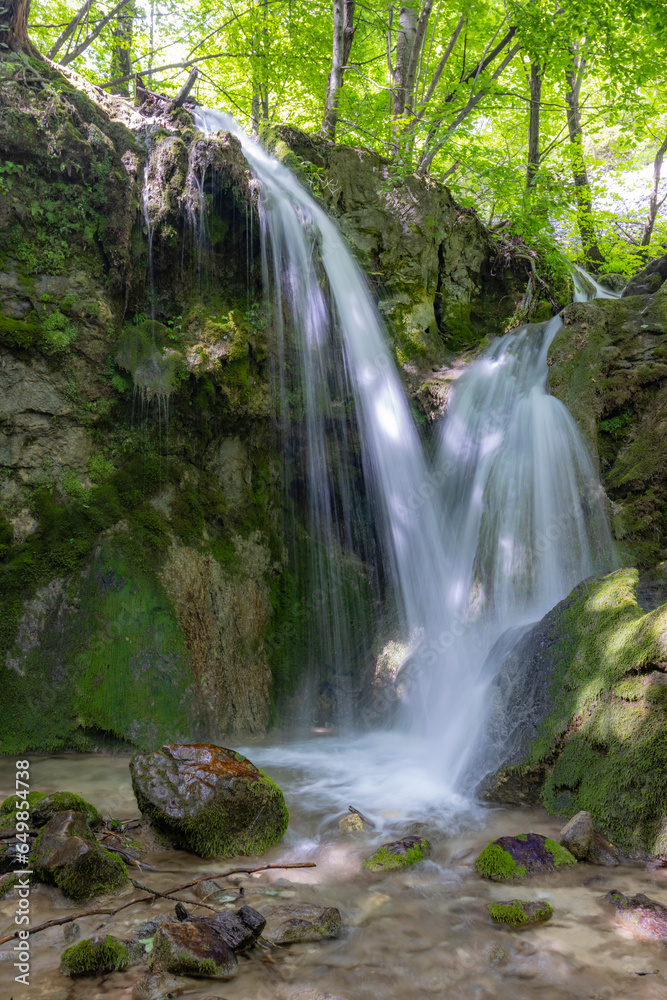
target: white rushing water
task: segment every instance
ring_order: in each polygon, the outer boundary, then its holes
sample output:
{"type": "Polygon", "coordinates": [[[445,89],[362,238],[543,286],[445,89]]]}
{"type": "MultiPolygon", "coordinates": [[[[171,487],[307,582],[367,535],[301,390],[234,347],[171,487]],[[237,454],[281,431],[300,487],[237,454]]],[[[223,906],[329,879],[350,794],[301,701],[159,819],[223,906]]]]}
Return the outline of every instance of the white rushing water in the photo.
{"type": "MultiPolygon", "coordinates": [[[[196,121],[203,130],[234,133],[259,184],[259,212],[264,244],[265,276],[275,291],[274,312],[281,341],[294,338],[302,379],[301,400],[305,416],[304,462],[313,536],[330,553],[342,537],[355,518],[355,487],[340,477],[330,431],[334,416],[331,398],[353,394],[365,476],[381,541],[412,652],[402,679],[418,741],[401,741],[408,773],[429,772],[416,796],[425,804],[435,793],[441,802],[470,790],[470,763],[483,736],[485,690],[494,673],[486,655],[502,634],[537,620],[585,577],[614,566],[614,551],[606,517],[604,496],[583,438],[565,407],[547,392],[547,351],[562,323],[559,316],[544,324],[529,325],[495,340],[458,380],[441,429],[435,471],[428,463],[388,346],[386,333],[363,278],[335,224],[286,168],[245,134],[230,115],[199,108],[196,121]]],[[[344,607],[337,606],[330,564],[320,568],[321,614],[329,622],[331,644],[340,661],[350,655],[344,607]]],[[[392,762],[386,739],[355,742],[378,790],[387,788],[380,774],[392,762]]],[[[576,299],[609,294],[582,272],[575,273],[576,299]]],[[[293,389],[282,370],[289,367],[283,356],[280,377],[281,405],[293,389]]],[[[337,780],[333,772],[326,786],[336,798],[337,780]]],[[[349,783],[350,753],[343,752],[349,783]]],[[[403,785],[409,799],[410,780],[403,785]]]]}

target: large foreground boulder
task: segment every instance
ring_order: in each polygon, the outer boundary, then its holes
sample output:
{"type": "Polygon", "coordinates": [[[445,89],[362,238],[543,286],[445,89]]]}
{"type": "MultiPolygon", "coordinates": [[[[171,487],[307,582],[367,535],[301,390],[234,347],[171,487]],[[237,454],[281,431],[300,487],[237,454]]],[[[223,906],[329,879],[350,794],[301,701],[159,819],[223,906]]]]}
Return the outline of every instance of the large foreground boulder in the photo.
{"type": "Polygon", "coordinates": [[[615,908],[617,922],[631,931],[634,936],[642,939],[660,941],[667,944],[667,906],[651,899],[642,893],[628,896],[617,890],[611,890],[603,899],[615,908]]]}
{"type": "Polygon", "coordinates": [[[636,599],[638,575],[635,569],[623,569],[582,583],[522,637],[504,661],[493,686],[494,695],[487,730],[496,765],[504,764],[485,785],[484,796],[509,805],[540,802],[553,814],[572,816],[583,810],[590,813],[595,830],[605,837],[595,836],[585,858],[596,863],[615,864],[618,849],[667,857],[667,604],[645,614],[636,599]]]}
{"type": "Polygon", "coordinates": [[[335,907],[296,903],[290,903],[263,907],[263,915],[266,919],[266,925],[263,932],[263,937],[274,945],[283,945],[300,942],[312,942],[338,937],[341,931],[342,924],[340,911],[335,907]]]}
{"type": "Polygon", "coordinates": [[[237,972],[237,959],[233,950],[225,941],[213,923],[200,920],[185,920],[187,921],[163,924],[156,933],[154,938],[151,963],[151,970],[199,978],[227,979],[237,972]]]}
{"type": "Polygon", "coordinates": [[[54,884],[67,896],[76,902],[85,902],[96,896],[120,889],[129,883],[124,863],[118,857],[101,847],[93,837],[86,815],[70,810],[56,813],[43,828],[35,843],[30,860],[32,869],[41,881],[54,884]]]}
{"type": "Polygon", "coordinates": [[[160,751],[135,755],[130,764],[133,788],[141,812],[176,845],[204,857],[229,857],[262,853],[281,839],[288,825],[289,817],[282,791],[268,776],[239,753],[210,744],[172,745],[164,745],[160,751]]]}

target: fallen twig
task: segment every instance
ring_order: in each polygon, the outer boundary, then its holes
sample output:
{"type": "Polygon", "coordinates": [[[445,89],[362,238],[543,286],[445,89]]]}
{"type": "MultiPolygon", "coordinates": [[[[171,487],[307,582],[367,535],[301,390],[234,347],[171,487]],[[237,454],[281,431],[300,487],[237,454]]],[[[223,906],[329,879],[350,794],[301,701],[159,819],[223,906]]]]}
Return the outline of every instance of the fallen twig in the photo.
{"type": "MultiPolygon", "coordinates": [[[[79,911],[64,917],[52,919],[33,927],[21,928],[31,935],[53,926],[58,926],[93,915],[107,915],[112,916],[133,905],[145,902],[153,902],[158,898],[165,896],[171,898],[169,894],[188,888],[204,880],[209,879],[213,880],[235,874],[252,874],[271,869],[292,869],[317,867],[313,861],[303,863],[267,864],[251,868],[234,868],[222,873],[211,874],[202,876],[192,881],[170,889],[165,893],[155,890],[149,890],[150,894],[146,896],[136,897],[116,907],[101,907],[79,911]]],[[[18,929],[0,939],[0,946],[18,937],[22,930],[18,929]]]]}

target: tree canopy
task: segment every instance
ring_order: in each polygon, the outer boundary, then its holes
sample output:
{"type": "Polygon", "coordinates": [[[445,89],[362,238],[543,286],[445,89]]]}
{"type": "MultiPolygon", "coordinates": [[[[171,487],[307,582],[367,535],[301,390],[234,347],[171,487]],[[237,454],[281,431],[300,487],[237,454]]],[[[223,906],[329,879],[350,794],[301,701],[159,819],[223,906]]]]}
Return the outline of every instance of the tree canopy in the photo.
{"type": "MultiPolygon", "coordinates": [[[[486,222],[532,245],[556,241],[568,251],[597,269],[630,271],[663,250],[667,230],[658,213],[665,189],[660,172],[667,147],[667,116],[664,112],[667,69],[667,4],[661,0],[548,0],[406,0],[402,5],[380,0],[124,0],[31,0],[8,0],[0,32],[12,6],[29,10],[29,36],[50,59],[73,68],[92,82],[131,99],[137,71],[149,88],[176,95],[195,66],[198,72],[193,94],[199,102],[232,111],[243,125],[261,134],[276,123],[289,123],[339,142],[368,146],[389,158],[396,173],[411,172],[443,178],[463,203],[475,206],[486,222]],[[642,202],[619,212],[613,172],[652,164],[646,171],[642,202]]],[[[1,45],[15,47],[6,24],[1,45]]]]}

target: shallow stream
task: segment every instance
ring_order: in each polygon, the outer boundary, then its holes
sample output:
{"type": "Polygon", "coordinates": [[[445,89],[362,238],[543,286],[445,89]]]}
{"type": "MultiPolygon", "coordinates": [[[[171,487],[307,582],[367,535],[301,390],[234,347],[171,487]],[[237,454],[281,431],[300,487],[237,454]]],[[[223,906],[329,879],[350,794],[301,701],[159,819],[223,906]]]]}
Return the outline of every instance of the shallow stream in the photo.
{"type": "MultiPolygon", "coordinates": [[[[282,900],[334,905],[341,910],[345,930],[338,940],[260,951],[240,959],[238,975],[230,981],[190,980],[181,997],[235,1000],[290,1000],[309,987],[351,1000],[425,1000],[436,997],[466,1000],[563,1000],[567,998],[664,1000],[667,995],[667,951],[661,944],[631,939],[614,924],[614,911],[601,900],[607,891],[642,892],[667,905],[667,868],[650,871],[642,864],[609,868],[578,864],[575,869],[529,879],[518,885],[501,885],[481,879],[473,870],[474,856],[493,838],[530,830],[554,837],[562,824],[540,810],[512,810],[474,806],[450,795],[424,743],[396,733],[376,733],[362,738],[324,734],[304,738],[286,737],[279,745],[263,739],[239,748],[282,785],[292,820],[283,842],[263,856],[262,861],[315,861],[317,868],[234,877],[236,887],[244,886],[244,901],[256,907],[282,900]],[[433,858],[397,874],[371,875],[360,870],[360,860],[416,822],[424,823],[433,846],[433,858]],[[514,897],[549,900],[556,912],[551,922],[519,933],[492,923],[485,904],[514,897]],[[373,831],[355,835],[342,834],[337,825],[351,804],[376,823],[373,831]]],[[[112,918],[97,916],[79,920],[80,937],[71,938],[71,925],[53,927],[32,937],[31,987],[15,985],[10,945],[0,946],[0,996],[17,1000],[132,1000],[132,987],[146,970],[143,964],[99,980],[65,978],[58,970],[60,954],[69,943],[94,934],[105,920],[105,931],[125,938],[136,924],[158,912],[173,913],[173,903],[162,899],[153,904],[138,904],[112,918]]],[[[32,788],[46,792],[66,789],[83,795],[110,818],[138,816],[128,771],[129,756],[65,754],[31,758],[32,788]]],[[[160,872],[130,872],[141,884],[163,890],[201,875],[237,866],[237,860],[210,862],[173,850],[152,853],[145,858],[160,872]]],[[[41,885],[30,892],[32,925],[81,909],[41,885]]],[[[16,899],[0,901],[0,934],[12,930],[16,899]]],[[[0,759],[0,793],[10,794],[14,775],[13,760],[0,759]]],[[[198,916],[208,911],[191,907],[198,916]]]]}

